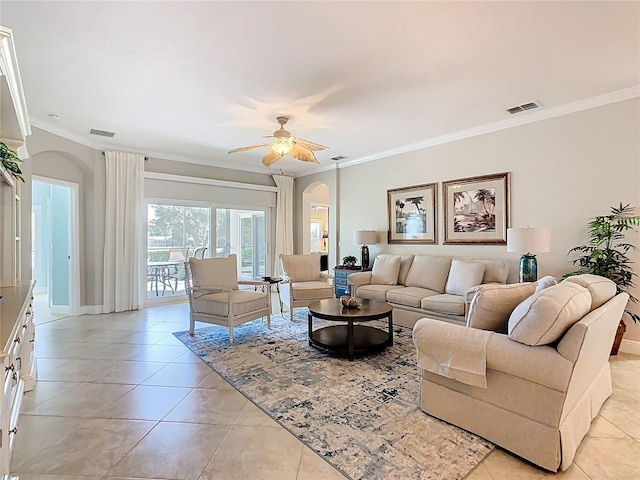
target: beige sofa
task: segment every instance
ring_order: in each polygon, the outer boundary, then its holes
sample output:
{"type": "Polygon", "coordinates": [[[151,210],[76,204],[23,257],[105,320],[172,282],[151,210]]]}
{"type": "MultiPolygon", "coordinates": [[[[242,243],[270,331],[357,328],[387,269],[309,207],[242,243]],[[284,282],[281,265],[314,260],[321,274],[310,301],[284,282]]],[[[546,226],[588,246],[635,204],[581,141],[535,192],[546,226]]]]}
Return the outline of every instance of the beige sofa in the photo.
{"type": "Polygon", "coordinates": [[[541,290],[534,284],[515,284],[480,288],[472,301],[468,321],[470,327],[481,326],[486,331],[424,318],[415,324],[413,334],[422,373],[420,404],[424,412],[475,433],[529,461],[551,471],[565,470],[571,465],[576,451],[601,407],[612,391],[608,358],[617,327],[629,298],[626,293],[616,294],[616,286],[610,280],[593,275],[580,275],[541,290]],[[502,334],[490,330],[507,332],[502,334]]]}
{"type": "Polygon", "coordinates": [[[393,305],[394,323],[411,327],[422,317],[436,318],[454,323],[464,324],[467,305],[465,293],[477,285],[490,283],[505,284],[508,274],[508,263],[503,260],[489,260],[454,258],[444,256],[414,255],[402,256],[382,253],[375,258],[372,271],[352,273],[347,279],[351,294],[359,298],[385,301],[393,305]]]}

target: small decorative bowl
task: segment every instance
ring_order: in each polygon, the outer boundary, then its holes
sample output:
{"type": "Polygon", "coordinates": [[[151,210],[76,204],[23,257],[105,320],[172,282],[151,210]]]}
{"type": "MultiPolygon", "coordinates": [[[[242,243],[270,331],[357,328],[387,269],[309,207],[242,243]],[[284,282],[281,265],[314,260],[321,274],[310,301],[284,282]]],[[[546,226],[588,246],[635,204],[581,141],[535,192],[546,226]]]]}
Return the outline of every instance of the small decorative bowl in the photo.
{"type": "Polygon", "coordinates": [[[360,304],[359,300],[357,298],[348,296],[341,296],[340,299],[343,306],[347,308],[359,308],[360,304]]]}

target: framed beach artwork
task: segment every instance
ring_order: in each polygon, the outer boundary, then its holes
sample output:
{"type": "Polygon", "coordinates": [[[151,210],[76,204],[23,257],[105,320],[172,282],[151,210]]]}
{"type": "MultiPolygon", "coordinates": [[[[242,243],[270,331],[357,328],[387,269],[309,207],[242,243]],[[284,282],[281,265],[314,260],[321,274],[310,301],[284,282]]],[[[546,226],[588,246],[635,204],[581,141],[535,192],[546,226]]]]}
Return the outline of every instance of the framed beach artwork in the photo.
{"type": "Polygon", "coordinates": [[[506,244],[507,229],[510,224],[509,212],[510,206],[510,172],[454,180],[443,182],[444,212],[445,233],[444,244],[506,244]]]}
{"type": "Polygon", "coordinates": [[[430,183],[421,185],[387,190],[388,216],[388,244],[401,243],[428,244],[437,243],[436,226],[436,199],[437,183],[430,183]]]}

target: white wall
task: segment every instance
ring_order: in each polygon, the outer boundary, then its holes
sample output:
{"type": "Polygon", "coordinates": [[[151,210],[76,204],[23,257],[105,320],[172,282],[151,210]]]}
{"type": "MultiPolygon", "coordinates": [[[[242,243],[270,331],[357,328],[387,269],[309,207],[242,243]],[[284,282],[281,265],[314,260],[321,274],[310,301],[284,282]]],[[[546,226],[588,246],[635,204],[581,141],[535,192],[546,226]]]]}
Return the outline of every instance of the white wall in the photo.
{"type": "MultiPolygon", "coordinates": [[[[640,207],[640,99],[630,100],[462,140],[371,162],[340,169],[338,173],[325,172],[296,179],[296,205],[300,202],[302,189],[313,182],[335,180],[337,190],[330,208],[338,213],[337,241],[342,244],[336,256],[359,255],[359,246],[352,243],[352,231],[363,228],[379,230],[382,244],[370,246],[372,258],[380,252],[437,254],[481,258],[506,258],[511,264],[510,282],[517,281],[519,254],[506,252],[506,245],[442,245],[444,234],[441,183],[448,180],[511,171],[511,226],[543,226],[551,228],[552,252],[538,255],[539,276],[552,275],[558,278],[572,269],[567,253],[571,247],[585,243],[588,219],[596,215],[609,213],[609,208],[622,202],[640,207]],[[387,245],[387,189],[411,186],[439,181],[438,204],[438,245],[387,245]]],[[[640,326],[629,323],[625,338],[640,340],[640,326]]],[[[631,240],[640,247],[640,235],[636,234],[631,240]]],[[[640,286],[632,292],[640,299],[640,286]]],[[[631,308],[640,312],[637,305],[631,308]]]]}
{"type": "MultiPolygon", "coordinates": [[[[94,307],[102,304],[105,202],[105,168],[102,150],[97,150],[34,127],[33,134],[27,138],[27,147],[31,158],[22,166],[26,182],[22,187],[21,215],[23,225],[31,225],[31,176],[35,175],[79,184],[80,224],[80,305],[86,312],[97,311],[94,307]]],[[[145,185],[145,197],[153,196],[157,198],[179,198],[195,200],[214,201],[229,204],[271,207],[275,204],[275,192],[253,191],[231,188],[154,180],[146,180],[145,185]]],[[[269,174],[247,174],[239,171],[151,158],[145,165],[145,172],[165,173],[274,187],[274,182],[269,174]]],[[[22,268],[24,279],[31,278],[31,248],[22,248],[22,268]]],[[[31,230],[23,227],[23,246],[31,245],[31,230]]]]}

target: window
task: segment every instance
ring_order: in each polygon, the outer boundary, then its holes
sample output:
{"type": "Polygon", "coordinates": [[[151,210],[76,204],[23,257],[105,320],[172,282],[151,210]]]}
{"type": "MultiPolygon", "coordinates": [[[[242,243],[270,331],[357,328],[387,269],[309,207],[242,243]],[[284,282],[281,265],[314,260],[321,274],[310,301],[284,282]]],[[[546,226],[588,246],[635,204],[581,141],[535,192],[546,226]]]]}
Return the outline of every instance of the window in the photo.
{"type": "Polygon", "coordinates": [[[185,295],[184,278],[184,261],[194,254],[196,247],[209,247],[210,227],[210,208],[181,205],[155,204],[148,204],[147,215],[148,232],[147,237],[148,260],[147,265],[147,289],[149,298],[161,296],[185,295]]]}

